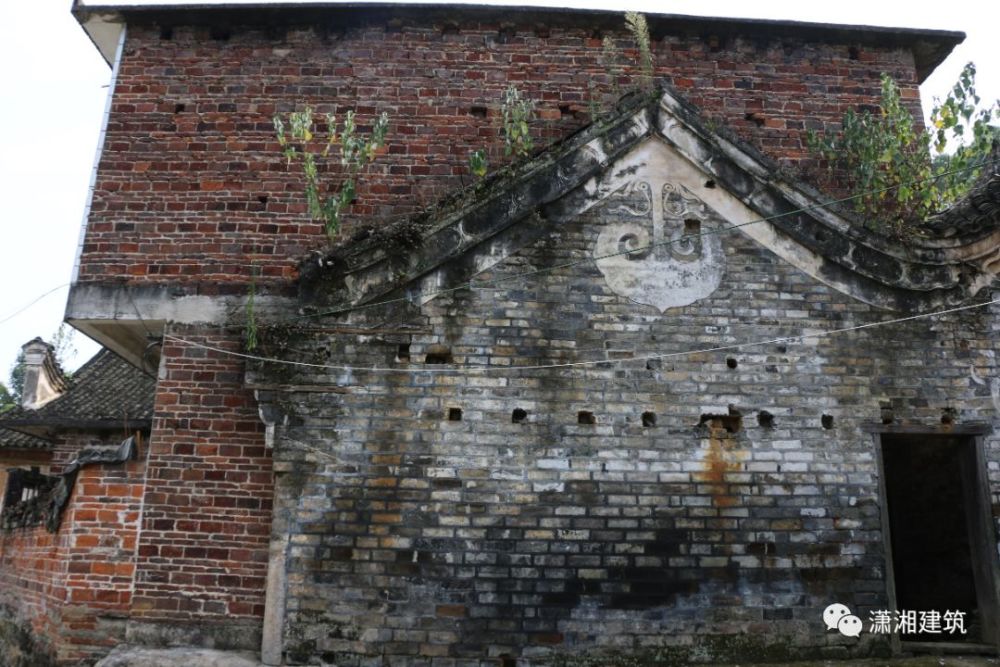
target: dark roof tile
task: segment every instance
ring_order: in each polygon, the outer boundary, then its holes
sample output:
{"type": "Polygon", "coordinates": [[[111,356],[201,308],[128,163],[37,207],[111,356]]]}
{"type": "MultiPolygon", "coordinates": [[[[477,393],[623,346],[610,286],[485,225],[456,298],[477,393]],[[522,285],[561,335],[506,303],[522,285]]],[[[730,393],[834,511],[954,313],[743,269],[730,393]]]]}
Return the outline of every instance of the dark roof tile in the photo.
{"type": "Polygon", "coordinates": [[[26,449],[47,450],[51,448],[52,444],[50,441],[34,436],[0,427],[0,450],[15,449],[26,449]]]}
{"type": "Polygon", "coordinates": [[[0,417],[0,427],[91,427],[104,423],[118,422],[135,424],[151,420],[153,411],[153,399],[156,380],[134,367],[106,348],[97,354],[74,374],[69,387],[63,394],[36,410],[29,410],[18,407],[0,417]]]}

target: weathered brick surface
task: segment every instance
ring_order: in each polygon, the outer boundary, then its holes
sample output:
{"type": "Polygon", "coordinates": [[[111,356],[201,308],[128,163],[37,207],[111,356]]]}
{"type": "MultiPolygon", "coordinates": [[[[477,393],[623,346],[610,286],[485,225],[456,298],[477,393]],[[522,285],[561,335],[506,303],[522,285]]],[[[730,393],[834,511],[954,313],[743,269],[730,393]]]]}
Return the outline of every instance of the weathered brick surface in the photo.
{"type": "MultiPolygon", "coordinates": [[[[125,620],[130,603],[135,561],[136,535],[141,502],[145,451],[140,458],[122,465],[94,465],[81,468],[57,533],[50,533],[43,525],[0,533],[0,603],[10,617],[29,625],[37,640],[58,664],[73,664],[102,654],[125,638],[125,620]]],[[[52,450],[51,473],[58,474],[80,449],[87,446],[118,444],[121,434],[101,436],[80,432],[69,432],[63,434],[52,450]]],[[[0,662],[7,657],[0,653],[0,662]]]]}
{"type": "MultiPolygon", "coordinates": [[[[886,403],[904,423],[939,425],[947,407],[957,409],[958,421],[997,422],[988,378],[995,374],[996,307],[798,342],[572,369],[519,371],[514,366],[622,358],[800,335],[881,320],[887,316],[815,281],[737,232],[722,236],[727,262],[723,284],[709,298],[662,314],[616,295],[590,262],[502,285],[437,297],[417,312],[355,313],[357,324],[415,325],[414,334],[367,337],[301,333],[275,354],[313,363],[422,369],[430,346],[447,346],[456,364],[489,364],[488,372],[387,374],[267,367],[252,378],[316,387],[269,399],[288,415],[288,427],[278,427],[276,532],[290,535],[285,649],[293,665],[320,658],[341,665],[395,664],[488,665],[505,656],[533,664],[568,656],[612,651],[620,659],[677,660],[858,654],[886,649],[867,632],[860,642],[823,631],[820,612],[833,601],[845,602],[863,618],[887,603],[874,441],[861,423],[879,421],[886,403]],[[707,414],[728,416],[730,406],[742,415],[737,433],[725,429],[736,420],[702,418],[707,414]],[[593,412],[596,424],[578,424],[580,411],[593,412]],[[409,344],[409,362],[397,361],[400,344],[409,344]],[[643,426],[643,412],[655,414],[656,426],[643,426]],[[764,411],[775,417],[771,427],[757,422],[764,411]],[[528,413],[523,423],[512,423],[517,407],[528,413]]],[[[586,259],[610,213],[606,208],[552,230],[544,240],[510,259],[485,279],[586,259]]],[[[989,438],[990,475],[997,491],[997,441],[989,438]]]]}
{"type": "MultiPolygon", "coordinates": [[[[298,167],[288,169],[274,138],[271,115],[310,105],[324,113],[356,109],[363,123],[381,110],[390,113],[391,129],[385,152],[361,181],[345,233],[360,223],[375,224],[420,209],[471,180],[467,166],[469,151],[488,147],[493,165],[505,162],[497,136],[501,92],[512,82],[539,102],[539,118],[531,127],[539,146],[585,124],[591,83],[610,96],[614,77],[625,90],[635,74],[636,51],[622,29],[612,35],[626,54],[613,77],[601,62],[601,34],[588,27],[509,26],[456,15],[445,24],[439,18],[391,23],[379,18],[344,29],[240,29],[214,31],[204,27],[130,25],[107,130],[80,267],[81,282],[102,281],[211,283],[215,291],[225,283],[247,281],[252,260],[265,282],[292,278],[298,258],[325,242],[320,226],[307,220],[298,167]]],[[[724,37],[667,33],[653,43],[657,74],[715,119],[790,166],[804,156],[804,130],[838,122],[846,107],[876,103],[879,73],[890,72],[899,82],[905,99],[919,105],[912,53],[903,49],[814,42],[770,36],[724,37]]]]}
{"type": "MultiPolygon", "coordinates": [[[[263,444],[263,429],[252,394],[242,387],[242,362],[229,356],[167,342],[164,348],[157,396],[131,615],[144,637],[162,632],[171,624],[189,636],[205,632],[205,643],[226,644],[255,648],[259,640],[259,620],[263,612],[263,592],[267,566],[267,544],[271,515],[272,474],[270,457],[263,444]],[[206,628],[205,621],[230,624],[231,636],[206,628]],[[160,631],[155,628],[159,622],[167,623],[160,631]]],[[[238,351],[240,340],[221,332],[178,328],[186,338],[238,351]]]]}
{"type": "MultiPolygon", "coordinates": [[[[694,630],[713,636],[778,628],[792,653],[837,642],[817,635],[816,610],[834,598],[865,608],[884,601],[871,439],[857,428],[889,400],[908,418],[927,421],[962,400],[962,419],[986,417],[989,393],[966,382],[970,362],[982,378],[992,371],[987,320],[974,314],[953,320],[973,349],[935,348],[932,356],[914,343],[937,335],[921,323],[894,339],[869,331],[844,340],[748,351],[733,370],[716,354],[625,367],[461,377],[342,374],[336,378],[270,370],[273,381],[344,385],[344,392],[293,395],[297,422],[282,433],[275,535],[290,535],[286,655],[293,663],[322,657],[337,664],[394,661],[448,666],[614,646],[636,652],[692,641],[694,630]],[[744,414],[744,430],[734,434],[697,425],[703,413],[726,412],[730,403],[744,414]],[[912,362],[929,356],[940,372],[924,384],[912,362]],[[776,415],[773,429],[756,425],[759,409],[776,415]],[[593,412],[597,424],[577,424],[579,410],[593,412]],[[510,423],[513,408],[527,410],[525,423],[510,423]],[[654,412],[657,426],[642,427],[641,413],[654,412]],[[833,431],[819,425],[823,413],[835,417],[833,431]]],[[[540,102],[534,130],[539,146],[585,124],[590,83],[611,94],[598,33],[580,26],[506,26],[461,15],[454,23],[363,21],[348,28],[230,29],[130,24],[80,262],[80,283],[181,284],[201,295],[242,292],[254,266],[262,281],[288,287],[303,254],[326,243],[320,225],[306,220],[300,175],[280,157],[270,117],[310,104],[320,112],[358,111],[362,121],[385,109],[393,120],[388,147],[362,182],[344,233],[413,212],[471,180],[466,162],[470,150],[488,147],[493,165],[504,162],[496,136],[499,98],[510,82],[540,102]]],[[[244,387],[241,360],[165,341],[130,605],[129,639],[253,647],[263,610],[273,473],[253,395],[244,387]]],[[[457,362],[511,365],[685,349],[873,319],[870,309],[805,278],[747,241],[732,236],[725,284],[709,299],[660,318],[608,292],[593,268],[566,270],[542,281],[433,301],[422,315],[394,311],[359,323],[416,322],[427,333],[363,340],[335,335],[305,360],[392,364],[399,344],[409,344],[416,365],[432,343],[450,347],[457,362]]],[[[803,131],[836,122],[846,108],[876,101],[879,72],[890,72],[913,104],[917,101],[913,56],[906,50],[786,39],[667,34],[653,44],[658,74],[714,119],[790,167],[804,158],[803,131]]],[[[569,227],[504,265],[506,271],[546,267],[588,254],[595,233],[592,218],[569,227]]],[[[234,351],[241,349],[237,331],[168,325],[169,332],[234,351]]]]}
{"type": "MultiPolygon", "coordinates": [[[[42,654],[53,654],[54,650],[49,641],[55,638],[58,615],[58,603],[62,598],[63,569],[59,557],[58,536],[49,534],[43,526],[0,535],[0,604],[3,608],[3,622],[18,626],[24,631],[30,630],[35,637],[36,650],[42,654]]],[[[5,640],[0,648],[0,658],[9,659],[14,650],[14,646],[8,645],[7,636],[12,633],[5,630],[5,640]]]]}

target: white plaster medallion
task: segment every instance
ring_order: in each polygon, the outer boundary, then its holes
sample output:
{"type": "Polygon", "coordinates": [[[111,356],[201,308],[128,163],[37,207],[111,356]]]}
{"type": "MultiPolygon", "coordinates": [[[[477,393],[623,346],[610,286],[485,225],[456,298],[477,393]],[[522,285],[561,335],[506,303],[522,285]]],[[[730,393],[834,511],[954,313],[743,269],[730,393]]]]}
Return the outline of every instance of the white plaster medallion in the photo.
{"type": "Polygon", "coordinates": [[[667,182],[634,181],[615,189],[603,209],[609,214],[616,214],[600,233],[594,251],[595,262],[612,291],[637,303],[654,307],[663,312],[669,308],[689,305],[712,294],[721,282],[725,268],[725,258],[721,243],[706,205],[684,187],[667,182]]]}

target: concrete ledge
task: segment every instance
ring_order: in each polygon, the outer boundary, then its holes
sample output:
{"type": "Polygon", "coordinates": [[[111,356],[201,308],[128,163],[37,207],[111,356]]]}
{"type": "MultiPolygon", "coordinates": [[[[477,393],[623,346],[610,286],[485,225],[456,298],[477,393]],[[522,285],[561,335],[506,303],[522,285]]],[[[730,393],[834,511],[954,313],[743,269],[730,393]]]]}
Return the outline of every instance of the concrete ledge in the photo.
{"type": "Polygon", "coordinates": [[[158,649],[126,645],[119,645],[107,656],[98,662],[95,667],[258,667],[262,665],[253,653],[187,647],[181,648],[158,649]]]}
{"type": "Polygon", "coordinates": [[[126,640],[129,644],[163,648],[184,648],[197,647],[222,650],[251,651],[256,655],[261,643],[261,624],[259,620],[250,622],[233,619],[223,622],[192,621],[188,622],[172,621],[155,622],[130,620],[126,630],[126,640]]]}

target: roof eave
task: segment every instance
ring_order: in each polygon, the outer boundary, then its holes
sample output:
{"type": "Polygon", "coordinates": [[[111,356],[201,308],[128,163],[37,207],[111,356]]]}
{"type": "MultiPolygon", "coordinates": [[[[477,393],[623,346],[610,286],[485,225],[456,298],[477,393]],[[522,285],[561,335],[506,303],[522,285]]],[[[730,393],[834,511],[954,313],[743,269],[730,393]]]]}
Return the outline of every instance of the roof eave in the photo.
{"type": "Polygon", "coordinates": [[[0,427],[44,439],[51,439],[57,432],[72,429],[100,432],[111,431],[120,431],[126,427],[131,431],[147,431],[151,428],[152,420],[148,418],[126,420],[118,418],[100,419],[51,418],[41,419],[22,419],[0,422],[0,427]]]}
{"type": "Polygon", "coordinates": [[[121,33],[125,26],[126,20],[122,12],[114,8],[101,9],[96,7],[85,7],[80,0],[74,0],[72,12],[91,41],[109,66],[113,65],[121,33]]]}
{"type": "MultiPolygon", "coordinates": [[[[523,16],[536,22],[542,18],[567,22],[614,22],[619,26],[621,12],[615,10],[457,4],[429,4],[334,2],[312,3],[290,2],[269,4],[260,2],[233,4],[137,4],[130,1],[88,4],[82,0],[74,0],[72,12],[108,63],[112,64],[120,30],[128,21],[140,18],[145,20],[199,23],[217,21],[273,24],[277,22],[295,23],[317,15],[336,12],[351,13],[353,19],[388,12],[411,11],[427,20],[433,20],[432,12],[444,13],[450,18],[461,12],[523,16]]],[[[651,35],[656,39],[667,33],[696,34],[741,34],[771,36],[794,36],[822,41],[908,47],[913,51],[918,82],[922,82],[966,37],[962,31],[822,23],[782,20],[692,16],[676,14],[648,14],[651,35]]]]}

